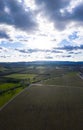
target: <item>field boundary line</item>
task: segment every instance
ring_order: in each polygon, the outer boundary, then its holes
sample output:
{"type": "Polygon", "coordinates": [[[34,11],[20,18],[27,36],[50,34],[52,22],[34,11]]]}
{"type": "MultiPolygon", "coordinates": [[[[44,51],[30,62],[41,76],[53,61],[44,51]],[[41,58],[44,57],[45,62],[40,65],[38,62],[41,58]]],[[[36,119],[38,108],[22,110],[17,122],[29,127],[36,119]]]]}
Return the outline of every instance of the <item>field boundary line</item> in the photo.
{"type": "Polygon", "coordinates": [[[17,94],[5,104],[0,108],[0,112],[1,111],[10,103],[18,96],[22,93],[28,88],[32,85],[30,85],[17,94]]]}
{"type": "MultiPolygon", "coordinates": [[[[71,86],[66,86],[58,85],[48,85],[35,83],[33,84],[31,84],[20,92],[15,96],[11,99],[5,104],[0,108],[0,112],[2,110],[10,103],[18,96],[26,90],[32,86],[43,86],[56,87],[62,87],[60,88],[66,87],[67,88],[71,86]]],[[[79,88],[83,89],[82,87],[76,87],[74,88],[79,88]]],[[[72,88],[73,87],[71,87],[71,88],[72,88]]]]}

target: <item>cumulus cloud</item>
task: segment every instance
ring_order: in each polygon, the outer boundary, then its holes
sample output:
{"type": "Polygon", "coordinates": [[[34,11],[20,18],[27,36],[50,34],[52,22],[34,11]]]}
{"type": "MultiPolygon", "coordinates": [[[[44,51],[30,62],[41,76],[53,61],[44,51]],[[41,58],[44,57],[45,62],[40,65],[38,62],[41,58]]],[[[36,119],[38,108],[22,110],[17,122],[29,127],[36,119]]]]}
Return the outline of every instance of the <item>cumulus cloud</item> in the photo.
{"type": "Polygon", "coordinates": [[[22,2],[20,2],[17,0],[0,0],[0,23],[3,24],[11,25],[18,29],[25,30],[25,31],[29,31],[35,29],[36,25],[37,25],[36,22],[35,18],[33,14],[29,9],[27,10],[25,10],[25,8],[22,2]]]}
{"type": "Polygon", "coordinates": [[[39,9],[40,7],[40,11],[44,13],[45,17],[47,17],[47,19],[54,23],[54,26],[59,30],[64,30],[68,25],[69,24],[72,22],[78,23],[78,25],[81,21],[81,24],[79,25],[83,25],[82,23],[83,21],[83,14],[82,16],[83,12],[83,3],[78,2],[80,3],[79,4],[75,6],[72,10],[73,11],[70,11],[67,9],[70,5],[72,1],[72,0],[67,1],[69,0],[35,0],[35,1],[38,6],[39,9]]]}
{"type": "Polygon", "coordinates": [[[6,38],[4,39],[9,39],[9,35],[3,30],[0,30],[0,39],[6,38]]]}
{"type": "Polygon", "coordinates": [[[83,22],[83,3],[81,3],[77,5],[73,10],[71,16],[72,19],[76,21],[83,22]]]}
{"type": "Polygon", "coordinates": [[[14,61],[28,61],[44,59],[49,60],[72,60],[76,61],[83,60],[83,1],[81,0],[52,0],[4,0],[0,0],[0,55],[2,58],[1,57],[0,61],[9,61],[9,60],[14,61]],[[4,60],[4,56],[6,56],[8,60],[4,60]],[[35,30],[35,33],[32,32],[35,30]],[[10,56],[10,58],[7,57],[10,56]]]}

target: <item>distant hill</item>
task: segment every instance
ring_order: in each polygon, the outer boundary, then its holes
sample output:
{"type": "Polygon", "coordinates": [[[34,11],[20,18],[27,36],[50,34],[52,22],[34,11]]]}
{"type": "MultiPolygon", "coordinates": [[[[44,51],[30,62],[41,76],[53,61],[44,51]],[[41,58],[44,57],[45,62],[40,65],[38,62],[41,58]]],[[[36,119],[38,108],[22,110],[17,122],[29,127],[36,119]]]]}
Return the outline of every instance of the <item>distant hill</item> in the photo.
{"type": "Polygon", "coordinates": [[[63,61],[34,61],[30,62],[1,62],[0,65],[6,66],[4,65],[8,66],[6,65],[16,65],[14,66],[22,65],[26,65],[24,66],[29,65],[83,65],[83,61],[79,62],[63,61]]]}

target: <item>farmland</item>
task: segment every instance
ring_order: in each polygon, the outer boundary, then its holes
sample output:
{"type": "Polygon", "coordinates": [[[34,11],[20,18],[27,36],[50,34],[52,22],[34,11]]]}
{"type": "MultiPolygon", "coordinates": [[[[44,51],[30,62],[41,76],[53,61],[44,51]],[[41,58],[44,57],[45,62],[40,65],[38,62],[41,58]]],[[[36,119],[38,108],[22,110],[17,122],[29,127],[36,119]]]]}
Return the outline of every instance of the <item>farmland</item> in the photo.
{"type": "Polygon", "coordinates": [[[0,112],[0,129],[3,130],[82,130],[83,128],[83,79],[79,77],[79,73],[83,74],[83,68],[82,64],[78,65],[66,64],[68,65],[47,64],[31,64],[27,65],[23,64],[4,64],[6,65],[1,64],[0,67],[4,69],[0,70],[0,106],[2,106],[0,112]],[[3,105],[8,102],[8,104],[4,106],[3,105]],[[13,100],[9,101],[9,100],[13,98],[13,100]]]}
{"type": "Polygon", "coordinates": [[[83,79],[82,81],[80,77],[78,77],[77,72],[70,72],[66,74],[61,76],[55,77],[54,77],[43,82],[44,84],[48,84],[51,85],[51,84],[56,85],[60,85],[74,87],[83,87],[83,79]]]}
{"type": "Polygon", "coordinates": [[[56,86],[52,86],[46,85],[48,86],[40,85],[32,85],[32,86],[26,89],[18,96],[3,109],[0,114],[0,126],[1,130],[16,130],[20,129],[37,130],[42,130],[40,129],[47,130],[55,129],[64,130],[71,130],[69,129],[78,130],[78,129],[82,130],[83,112],[83,88],[68,87],[56,86]],[[6,123],[5,121],[6,119],[6,123]]]}
{"type": "Polygon", "coordinates": [[[14,96],[19,92],[23,90],[24,88],[29,86],[32,83],[40,82],[40,81],[48,78],[48,75],[45,70],[46,67],[42,66],[37,66],[29,65],[29,66],[13,64],[14,65],[8,64],[1,64],[0,67],[0,107],[4,105],[7,102],[14,96]],[[20,91],[17,91],[18,90],[20,91]]]}

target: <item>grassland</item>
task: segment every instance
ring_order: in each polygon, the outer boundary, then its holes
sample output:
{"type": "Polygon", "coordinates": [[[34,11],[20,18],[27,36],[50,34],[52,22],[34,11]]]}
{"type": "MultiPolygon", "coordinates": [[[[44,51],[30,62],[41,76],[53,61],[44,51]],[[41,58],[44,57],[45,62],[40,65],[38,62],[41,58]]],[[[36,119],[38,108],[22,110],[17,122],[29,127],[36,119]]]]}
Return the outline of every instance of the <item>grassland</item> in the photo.
{"type": "Polygon", "coordinates": [[[18,88],[14,90],[10,91],[0,95],[0,107],[1,107],[14,97],[20,92],[24,89],[21,87],[22,88],[18,88]]]}
{"type": "Polygon", "coordinates": [[[35,77],[37,76],[34,74],[23,74],[19,73],[21,74],[15,73],[17,74],[12,74],[5,76],[7,77],[19,79],[25,79],[30,78],[31,80],[35,77]]]}
{"type": "Polygon", "coordinates": [[[19,86],[18,82],[17,84],[15,83],[3,83],[1,84],[0,85],[0,91],[10,89],[16,86],[19,86]]]}

